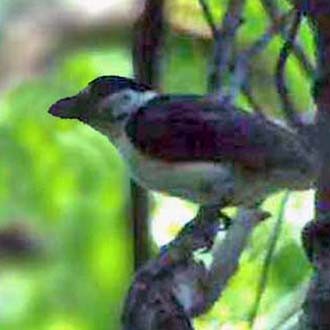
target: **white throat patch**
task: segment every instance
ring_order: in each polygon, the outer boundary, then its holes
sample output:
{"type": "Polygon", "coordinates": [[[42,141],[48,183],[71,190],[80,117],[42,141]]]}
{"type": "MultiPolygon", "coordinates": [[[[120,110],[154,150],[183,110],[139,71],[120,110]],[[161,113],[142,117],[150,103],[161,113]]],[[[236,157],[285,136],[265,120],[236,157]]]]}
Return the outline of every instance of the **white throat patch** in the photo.
{"type": "Polygon", "coordinates": [[[135,112],[139,108],[147,103],[158,95],[155,91],[148,91],[142,92],[136,91],[129,89],[125,89],[108,97],[102,102],[101,107],[105,106],[111,108],[113,118],[119,118],[126,114],[128,115],[135,112]]]}

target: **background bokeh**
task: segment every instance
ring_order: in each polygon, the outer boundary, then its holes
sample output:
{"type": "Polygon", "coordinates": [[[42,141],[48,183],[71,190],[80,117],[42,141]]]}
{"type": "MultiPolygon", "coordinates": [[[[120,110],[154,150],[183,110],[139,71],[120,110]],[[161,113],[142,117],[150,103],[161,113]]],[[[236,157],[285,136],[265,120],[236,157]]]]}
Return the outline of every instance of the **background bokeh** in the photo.
{"type": "MultiPolygon", "coordinates": [[[[20,254],[9,250],[2,253],[0,245],[0,330],[119,330],[120,313],[125,293],[132,278],[132,236],[129,215],[129,184],[127,172],[122,161],[114,148],[104,137],[78,122],[64,121],[51,117],[47,112],[48,107],[59,98],[75,93],[96,76],[105,74],[132,75],[131,42],[131,27],[141,8],[141,1],[49,0],[39,1],[1,0],[0,7],[0,241],[2,232],[19,232],[26,251],[20,254]]],[[[255,329],[280,329],[279,324],[294,316],[299,308],[311,272],[300,245],[300,231],[305,222],[313,217],[313,191],[291,194],[286,207],[284,224],[272,263],[267,288],[262,300],[255,329]]],[[[212,48],[209,32],[202,18],[197,1],[187,0],[167,0],[167,32],[163,68],[163,90],[171,92],[205,92],[208,63],[212,48]]],[[[265,201],[264,208],[274,216],[257,228],[242,258],[240,270],[230,283],[221,300],[210,313],[196,321],[197,329],[247,330],[247,319],[253,305],[262,265],[283,195],[281,192],[265,201]]],[[[163,244],[173,236],[184,222],[190,219],[196,211],[196,206],[177,199],[155,194],[152,199],[152,229],[155,246],[163,244]]],[[[252,80],[255,96],[268,115],[281,118],[282,114],[273,84],[273,71],[282,40],[278,36],[252,64],[252,80]]],[[[312,115],[313,107],[310,95],[310,81],[303,73],[298,63],[292,58],[287,69],[292,97],[305,115],[312,115]]],[[[269,23],[259,0],[247,1],[246,22],[239,34],[240,46],[245,47],[259,36],[269,23]]],[[[312,61],[314,45],[308,25],[304,24],[299,38],[312,61]]],[[[216,16],[220,18],[226,1],[210,1],[216,16]]],[[[242,96],[238,101],[243,107],[248,105],[242,96]]]]}

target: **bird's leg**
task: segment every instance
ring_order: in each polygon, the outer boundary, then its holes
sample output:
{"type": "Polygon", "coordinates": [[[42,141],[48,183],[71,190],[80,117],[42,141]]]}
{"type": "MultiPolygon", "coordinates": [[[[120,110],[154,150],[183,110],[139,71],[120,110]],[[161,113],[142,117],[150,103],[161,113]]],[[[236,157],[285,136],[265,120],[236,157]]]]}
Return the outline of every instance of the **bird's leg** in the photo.
{"type": "MultiPolygon", "coordinates": [[[[204,249],[207,251],[212,248],[216,235],[220,229],[219,218],[219,205],[202,205],[200,208],[195,218],[188,222],[181,230],[174,240],[165,246],[161,248],[161,254],[169,254],[176,260],[179,258],[184,258],[191,255],[195,251],[199,249],[204,249]]],[[[224,224],[225,229],[228,225],[227,220],[224,224]]],[[[226,220],[230,219],[226,215],[226,220]]]]}
{"type": "Polygon", "coordinates": [[[224,230],[225,231],[229,228],[232,223],[232,218],[227,215],[224,213],[220,211],[219,216],[222,221],[222,228],[221,226],[220,230],[224,230]]]}

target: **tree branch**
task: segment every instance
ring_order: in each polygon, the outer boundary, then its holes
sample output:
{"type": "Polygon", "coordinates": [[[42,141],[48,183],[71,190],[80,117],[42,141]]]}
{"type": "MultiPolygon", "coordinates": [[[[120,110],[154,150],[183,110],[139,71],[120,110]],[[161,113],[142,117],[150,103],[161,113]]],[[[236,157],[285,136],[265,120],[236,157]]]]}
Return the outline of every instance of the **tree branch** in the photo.
{"type": "Polygon", "coordinates": [[[268,30],[251,46],[246,50],[241,52],[236,61],[231,79],[229,99],[235,99],[235,98],[245,84],[246,87],[247,83],[246,80],[252,60],[253,59],[266,48],[274,36],[274,35],[278,33],[281,28],[287,24],[288,20],[292,13],[287,13],[277,19],[279,20],[275,20],[268,30]]]}
{"type": "Polygon", "coordinates": [[[160,70],[161,52],[163,47],[164,37],[164,0],[146,0],[144,10],[134,29],[135,33],[135,38],[133,46],[133,61],[135,76],[138,81],[150,85],[155,88],[159,88],[160,82],[160,70]]]}
{"type": "Polygon", "coordinates": [[[200,227],[194,227],[191,232],[181,232],[165,251],[142,267],[137,274],[131,287],[125,304],[123,316],[124,330],[194,330],[189,318],[197,316],[207,311],[218,299],[230,278],[237,269],[240,255],[244,249],[249,236],[254,227],[266,216],[265,212],[246,210],[241,212],[230,228],[225,239],[213,249],[213,261],[209,271],[204,264],[194,259],[193,252],[201,248],[209,248],[210,239],[213,240],[218,230],[213,230],[217,219],[215,209],[204,209],[202,213],[206,210],[208,221],[199,221],[200,212],[192,222],[198,221],[203,228],[205,234],[209,228],[208,235],[200,235],[200,227]]]}
{"type": "MultiPolygon", "coordinates": [[[[133,47],[133,63],[135,76],[138,81],[149,85],[156,89],[160,86],[160,67],[161,53],[163,42],[164,18],[163,8],[164,0],[146,0],[145,7],[143,12],[135,27],[135,35],[133,47]]],[[[132,214],[134,238],[134,249],[135,269],[137,269],[149,259],[150,255],[150,239],[148,201],[148,193],[135,183],[131,182],[132,208],[132,214]]]]}
{"type": "Polygon", "coordinates": [[[305,0],[305,6],[308,10],[307,13],[312,23],[317,44],[317,54],[318,58],[317,69],[317,78],[314,84],[314,97],[317,108],[317,134],[320,164],[320,171],[317,184],[316,205],[316,220],[308,224],[303,233],[303,242],[307,255],[312,263],[315,270],[303,308],[304,313],[300,321],[301,329],[330,329],[330,248],[330,165],[330,145],[329,141],[330,123],[330,2],[327,0],[305,0]]]}
{"type": "Polygon", "coordinates": [[[208,87],[209,91],[215,91],[220,100],[225,96],[225,90],[224,92],[226,76],[228,75],[230,66],[230,59],[233,53],[233,49],[238,29],[242,22],[242,14],[246,0],[231,0],[228,5],[226,13],[223,20],[221,28],[219,29],[219,33],[216,33],[215,38],[213,61],[211,63],[211,68],[209,76],[209,85],[208,87]]]}
{"type": "Polygon", "coordinates": [[[289,91],[286,84],[285,73],[285,68],[287,61],[289,57],[294,44],[295,38],[298,32],[301,21],[302,14],[300,9],[295,13],[293,22],[286,41],[283,46],[280,52],[278,63],[277,63],[275,79],[276,85],[282,104],[282,109],[285,115],[288,122],[294,127],[299,128],[302,126],[301,121],[299,117],[298,112],[295,107],[289,96],[289,91]]]}
{"type": "Polygon", "coordinates": [[[210,240],[212,243],[217,233],[218,221],[218,211],[214,208],[201,208],[194,219],[190,222],[191,226],[186,226],[178,235],[155,259],[151,260],[138,271],[127,296],[123,312],[123,318],[124,330],[194,330],[190,321],[191,312],[196,310],[203,301],[203,291],[201,291],[201,284],[205,282],[206,270],[203,264],[195,261],[193,257],[193,251],[202,248],[209,248],[210,240]]]}
{"type": "MultiPolygon", "coordinates": [[[[294,55],[297,59],[301,67],[305,73],[309,78],[312,78],[315,72],[315,69],[313,65],[306,54],[301,46],[297,43],[296,42],[293,46],[292,51],[294,55]]],[[[262,4],[271,21],[277,20],[280,15],[280,12],[273,0],[261,0],[262,4]]],[[[282,36],[286,39],[287,37],[286,28],[282,27],[280,32],[282,36]]]]}
{"type": "Polygon", "coordinates": [[[242,85],[242,92],[244,95],[251,108],[252,108],[254,112],[264,117],[265,116],[262,108],[259,104],[255,98],[251,85],[252,84],[247,83],[242,85]]]}
{"type": "Polygon", "coordinates": [[[241,208],[238,215],[229,228],[226,235],[225,239],[215,246],[212,252],[213,260],[206,278],[205,301],[203,307],[199,313],[202,311],[204,312],[213,306],[214,303],[218,300],[230,279],[238,269],[240,257],[253,230],[260,222],[268,217],[269,213],[255,209],[247,209],[241,208]]]}

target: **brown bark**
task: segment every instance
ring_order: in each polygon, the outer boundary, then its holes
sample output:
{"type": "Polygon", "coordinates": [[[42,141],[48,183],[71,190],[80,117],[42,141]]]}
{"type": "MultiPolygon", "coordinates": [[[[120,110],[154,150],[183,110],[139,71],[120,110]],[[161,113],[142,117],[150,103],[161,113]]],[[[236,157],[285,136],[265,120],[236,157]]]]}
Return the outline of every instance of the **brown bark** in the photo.
{"type": "MultiPolygon", "coordinates": [[[[160,58],[163,41],[164,19],[164,15],[163,10],[164,0],[147,0],[144,5],[144,10],[141,16],[135,26],[135,34],[133,46],[133,61],[135,77],[139,82],[147,84],[155,88],[159,88],[160,82],[160,58]]],[[[149,259],[150,255],[150,246],[149,242],[150,238],[149,221],[148,193],[134,182],[131,183],[132,191],[132,214],[134,238],[134,249],[135,269],[137,269],[149,259]]]]}
{"type": "Polygon", "coordinates": [[[306,11],[312,23],[317,43],[317,55],[318,59],[317,68],[317,78],[314,85],[314,96],[317,109],[317,136],[319,149],[320,165],[320,170],[317,183],[316,206],[316,220],[310,223],[305,229],[303,235],[304,246],[315,270],[305,302],[303,307],[304,313],[301,319],[301,329],[330,329],[330,260],[330,200],[330,146],[329,140],[330,132],[330,2],[327,0],[310,0],[306,2],[306,11]]]}

